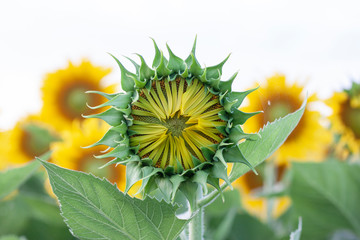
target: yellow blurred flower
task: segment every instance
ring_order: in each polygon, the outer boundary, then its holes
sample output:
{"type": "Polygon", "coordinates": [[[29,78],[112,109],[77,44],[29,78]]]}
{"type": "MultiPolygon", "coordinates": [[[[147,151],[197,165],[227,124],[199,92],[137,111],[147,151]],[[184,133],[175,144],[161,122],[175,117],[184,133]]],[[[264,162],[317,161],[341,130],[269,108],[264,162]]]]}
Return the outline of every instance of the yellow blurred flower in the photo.
{"type": "MultiPolygon", "coordinates": [[[[308,102],[303,116],[298,125],[280,148],[272,157],[273,163],[275,165],[276,181],[280,181],[282,174],[289,166],[292,160],[301,161],[319,161],[323,160],[328,149],[328,144],[331,139],[329,132],[320,124],[320,112],[310,110],[312,103],[318,100],[314,94],[308,98],[308,102]]],[[[265,124],[293,112],[299,108],[304,100],[303,92],[304,87],[297,84],[288,84],[284,75],[277,74],[267,79],[267,80],[258,90],[248,96],[249,103],[247,107],[240,109],[246,112],[253,112],[261,110],[265,112],[253,117],[246,122],[243,127],[245,132],[257,132],[265,124]]],[[[266,215],[267,209],[267,199],[255,196],[254,191],[263,189],[264,185],[263,181],[262,174],[256,176],[253,172],[249,172],[235,182],[235,186],[239,187],[242,194],[242,202],[245,208],[251,213],[258,216],[263,219],[266,215]]],[[[272,216],[277,217],[283,213],[290,205],[290,199],[286,197],[273,198],[274,203],[272,216]]],[[[268,162],[263,163],[268,165],[268,162]]]]}
{"type": "MultiPolygon", "coordinates": [[[[268,79],[258,90],[248,96],[249,102],[248,106],[242,109],[247,112],[252,112],[262,110],[265,112],[252,117],[244,125],[244,132],[257,132],[263,125],[276,119],[284,116],[298,109],[301,105],[304,99],[303,93],[304,87],[297,84],[288,84],[284,75],[276,74],[268,79]]],[[[275,160],[277,165],[288,165],[290,160],[305,161],[322,161],[327,150],[327,146],[331,139],[330,135],[326,129],[320,124],[321,116],[319,112],[310,110],[313,104],[317,99],[315,94],[309,97],[304,114],[298,125],[284,143],[274,155],[275,160]]]]}
{"type": "Polygon", "coordinates": [[[12,164],[8,161],[7,152],[7,148],[9,145],[9,141],[10,131],[3,131],[5,132],[0,131],[0,171],[2,171],[8,168],[12,164]]]}
{"type": "MultiPolygon", "coordinates": [[[[264,220],[267,216],[268,206],[268,201],[270,200],[264,197],[260,197],[256,196],[256,191],[262,191],[264,186],[264,180],[262,171],[259,175],[255,175],[252,171],[249,171],[235,182],[234,186],[240,190],[241,195],[241,199],[243,207],[251,214],[260,218],[264,220]]],[[[277,218],[286,211],[291,204],[290,198],[286,196],[271,199],[274,203],[271,214],[271,217],[277,218]]],[[[276,173],[276,182],[280,181],[287,167],[284,165],[279,165],[275,167],[276,173]]]]}
{"type": "Polygon", "coordinates": [[[82,148],[92,144],[101,138],[108,130],[108,125],[100,120],[94,119],[87,119],[81,122],[79,121],[73,121],[72,128],[62,133],[63,141],[55,143],[52,146],[53,151],[52,159],[54,163],[62,167],[79,171],[91,173],[99,177],[106,177],[111,183],[116,183],[119,188],[123,190],[125,187],[125,166],[119,165],[116,168],[114,164],[101,169],[98,169],[109,161],[108,160],[95,158],[94,155],[99,155],[103,151],[107,151],[108,146],[97,146],[89,148],[82,148]]]}
{"type": "Polygon", "coordinates": [[[59,141],[61,139],[56,132],[52,128],[52,127],[42,121],[41,117],[36,115],[31,115],[20,121],[15,125],[15,127],[8,132],[6,148],[5,152],[6,156],[8,162],[14,165],[25,163],[32,160],[37,156],[40,156],[50,150],[50,143],[55,141],[59,141]]]}
{"type": "Polygon", "coordinates": [[[90,62],[86,60],[83,60],[80,65],[74,65],[71,61],[66,69],[61,69],[55,72],[47,74],[42,88],[43,96],[43,102],[42,115],[45,120],[53,125],[56,129],[60,131],[70,127],[74,119],[83,120],[82,114],[88,115],[89,114],[97,113],[99,111],[90,109],[85,105],[95,106],[104,102],[101,96],[97,94],[86,94],[85,92],[90,90],[99,91],[107,93],[111,93],[115,92],[115,85],[111,85],[107,87],[103,86],[102,79],[112,71],[108,68],[106,68],[95,66],[90,62]]]}
{"type": "Polygon", "coordinates": [[[325,102],[333,109],[332,115],[329,118],[331,122],[331,130],[336,134],[340,136],[340,140],[337,144],[335,151],[337,156],[343,159],[347,158],[349,154],[357,155],[360,151],[360,84],[353,83],[351,90],[346,90],[342,92],[338,92],[334,93],[332,97],[325,102]]]}

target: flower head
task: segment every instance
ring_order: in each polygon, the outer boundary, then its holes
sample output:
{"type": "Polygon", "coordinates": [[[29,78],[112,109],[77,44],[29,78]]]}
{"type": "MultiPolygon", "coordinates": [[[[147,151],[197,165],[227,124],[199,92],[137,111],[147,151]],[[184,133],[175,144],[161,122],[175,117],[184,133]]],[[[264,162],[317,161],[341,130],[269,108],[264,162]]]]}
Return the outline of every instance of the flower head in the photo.
{"type": "Polygon", "coordinates": [[[82,120],[82,114],[89,114],[96,113],[98,112],[87,108],[86,103],[93,105],[101,104],[103,101],[102,96],[85,94],[85,92],[91,90],[109,92],[114,92],[114,85],[107,87],[103,86],[102,80],[106,75],[110,73],[110,69],[96,66],[84,59],[79,65],[75,65],[70,61],[67,68],[58,70],[52,73],[47,74],[42,88],[43,96],[43,105],[41,114],[44,120],[48,122],[60,131],[65,129],[70,128],[73,120],[82,120]]]}
{"type": "Polygon", "coordinates": [[[126,192],[137,181],[142,180],[141,190],[146,194],[158,189],[163,193],[166,199],[174,198],[179,188],[186,196],[188,189],[183,184],[191,182],[194,187],[202,186],[206,193],[208,183],[219,189],[219,179],[226,180],[230,186],[227,174],[227,162],[241,162],[251,166],[243,156],[237,144],[241,139],[254,139],[257,135],[244,133],[240,127],[247,119],[257,113],[245,113],[237,109],[245,97],[255,89],[244,92],[231,92],[231,86],[236,74],[227,81],[221,81],[222,68],[228,57],[219,64],[211,67],[201,68],[195,56],[196,40],[189,56],[184,60],[176,56],[167,45],[170,59],[165,58],[154,41],[155,53],[152,67],[148,66],[142,56],[138,55],[140,59],[140,65],[131,60],[135,67],[136,73],[129,72],[119,60],[114,57],[121,70],[121,85],[125,93],[113,94],[106,94],[94,91],[110,100],[102,105],[91,107],[96,109],[107,106],[113,107],[99,114],[88,116],[102,119],[112,126],[102,139],[92,146],[103,144],[115,149],[111,152],[97,157],[101,158],[114,157],[108,164],[126,164],[126,192]],[[225,159],[224,155],[230,148],[237,149],[238,157],[225,159]]]}
{"type": "Polygon", "coordinates": [[[360,150],[360,88],[360,84],[353,82],[352,87],[349,89],[339,92],[334,93],[332,97],[327,100],[327,104],[332,108],[333,112],[331,116],[329,117],[331,122],[331,128],[334,134],[339,135],[340,139],[338,146],[336,150],[338,156],[343,156],[344,159],[350,154],[359,154],[360,150]]]}

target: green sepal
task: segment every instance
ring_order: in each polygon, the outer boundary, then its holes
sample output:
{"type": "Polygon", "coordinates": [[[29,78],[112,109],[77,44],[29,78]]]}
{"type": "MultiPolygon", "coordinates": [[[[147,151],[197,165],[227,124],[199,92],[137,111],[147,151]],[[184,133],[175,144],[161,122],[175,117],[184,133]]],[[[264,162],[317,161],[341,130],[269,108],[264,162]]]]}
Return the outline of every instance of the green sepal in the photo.
{"type": "Polygon", "coordinates": [[[100,159],[106,158],[110,158],[114,157],[119,159],[122,160],[126,158],[130,153],[128,145],[124,144],[120,144],[110,152],[102,155],[99,155],[93,156],[100,159]]]}
{"type": "Polygon", "coordinates": [[[122,124],[119,125],[115,127],[111,127],[99,141],[95,143],[85,147],[83,148],[88,148],[100,145],[104,145],[114,148],[117,146],[119,141],[123,138],[120,133],[120,131],[123,135],[126,131],[127,126],[126,125],[123,121],[122,124]]]}
{"type": "MultiPolygon", "coordinates": [[[[196,35],[195,37],[192,49],[189,55],[185,60],[185,64],[186,62],[187,66],[190,66],[193,61],[194,61],[193,56],[195,57],[195,53],[196,49],[197,37],[196,35]]],[[[196,59],[196,57],[195,60],[197,63],[196,59]]]]}
{"type": "Polygon", "coordinates": [[[213,66],[206,68],[206,79],[211,80],[219,80],[222,74],[222,68],[223,66],[226,62],[230,56],[232,54],[229,54],[222,62],[214,66],[213,66]]]}
{"type": "Polygon", "coordinates": [[[172,176],[171,175],[170,180],[172,184],[172,188],[171,201],[173,201],[175,197],[177,191],[181,183],[185,181],[186,179],[182,176],[177,174],[172,176]]]}
{"type": "Polygon", "coordinates": [[[203,190],[204,195],[206,195],[208,192],[207,184],[207,180],[209,173],[204,171],[197,171],[193,177],[192,176],[192,181],[201,185],[203,190]]]}
{"type": "Polygon", "coordinates": [[[233,146],[233,147],[225,149],[225,150],[223,153],[224,158],[227,159],[227,162],[240,163],[244,164],[250,168],[256,175],[258,175],[257,171],[255,169],[251,164],[245,157],[241,151],[238,145],[233,146]]]}
{"type": "Polygon", "coordinates": [[[237,125],[231,128],[229,136],[228,136],[230,140],[231,141],[236,144],[241,140],[243,139],[250,140],[256,140],[261,137],[258,133],[254,134],[244,133],[240,125],[237,125]]]}
{"type": "Polygon", "coordinates": [[[200,160],[191,154],[192,160],[192,161],[194,164],[195,168],[202,163],[200,160]]]}
{"type": "Polygon", "coordinates": [[[133,95],[132,92],[128,92],[124,93],[121,93],[114,97],[110,100],[102,104],[96,106],[92,106],[86,105],[90,108],[93,109],[97,109],[103,107],[110,106],[114,106],[114,107],[123,109],[128,107],[128,106],[131,102],[131,96],[133,95]]]}
{"type": "Polygon", "coordinates": [[[226,130],[226,126],[217,126],[215,127],[221,134],[226,135],[227,135],[226,130]]]}
{"type": "Polygon", "coordinates": [[[136,70],[136,75],[139,75],[140,73],[140,65],[138,65],[135,61],[128,57],[124,56],[126,58],[133,64],[136,70]]]}
{"type": "Polygon", "coordinates": [[[260,113],[262,113],[262,111],[259,111],[250,113],[246,113],[241,111],[237,109],[234,109],[232,113],[233,118],[232,123],[234,125],[242,125],[250,118],[260,113]]]}
{"type": "Polygon", "coordinates": [[[174,175],[175,173],[175,168],[174,167],[169,165],[170,166],[168,166],[164,169],[164,173],[167,175],[174,175]]]}
{"type": "Polygon", "coordinates": [[[135,195],[136,195],[142,192],[150,179],[150,178],[161,171],[162,171],[162,169],[151,167],[153,166],[146,166],[142,167],[142,178],[138,180],[142,180],[142,184],[138,191],[135,195]]]}
{"type": "Polygon", "coordinates": [[[228,94],[228,99],[230,103],[236,99],[237,99],[237,101],[235,105],[232,107],[237,108],[239,108],[246,96],[248,95],[259,88],[259,85],[258,87],[242,92],[232,92],[228,94]]]}
{"type": "Polygon", "coordinates": [[[124,114],[113,108],[111,108],[99,114],[87,115],[83,115],[84,118],[96,118],[101,119],[106,122],[110,125],[112,126],[116,126],[122,123],[124,119],[123,115],[124,114]]]}
{"type": "Polygon", "coordinates": [[[172,189],[173,187],[171,182],[169,178],[167,177],[158,177],[154,179],[156,180],[155,181],[158,187],[158,188],[164,196],[165,200],[168,202],[170,202],[172,194],[172,189]]]}
{"type": "MultiPolygon", "coordinates": [[[[141,61],[140,70],[140,75],[139,73],[140,78],[140,82],[142,83],[146,83],[146,81],[144,81],[150,79],[155,75],[155,71],[149,67],[146,63],[144,59],[141,55],[137,54],[141,61]]],[[[143,87],[138,87],[140,88],[144,87],[142,86],[143,87]]]]}
{"type": "Polygon", "coordinates": [[[198,194],[198,188],[200,185],[196,183],[188,181],[186,181],[182,183],[179,188],[180,190],[185,196],[189,202],[190,206],[190,209],[194,210],[197,209],[196,202],[197,202],[198,194]]]}
{"type": "Polygon", "coordinates": [[[105,167],[109,166],[113,164],[116,164],[116,166],[120,164],[123,165],[125,165],[130,162],[137,162],[141,159],[136,155],[130,155],[128,158],[124,159],[122,159],[116,158],[108,162],[100,167],[99,169],[101,169],[105,167]]]}
{"type": "Polygon", "coordinates": [[[211,174],[213,177],[222,179],[229,185],[231,189],[233,189],[230,181],[227,174],[227,168],[226,164],[225,166],[220,162],[215,162],[214,161],[213,166],[211,169],[211,174]]]}
{"type": "Polygon", "coordinates": [[[218,149],[215,154],[214,157],[215,158],[219,160],[225,167],[227,167],[227,163],[225,159],[224,158],[223,154],[224,148],[220,148],[222,149],[218,149]]]}
{"type": "Polygon", "coordinates": [[[183,73],[186,69],[187,68],[185,63],[182,59],[178,57],[173,53],[167,43],[166,45],[167,49],[169,53],[169,61],[167,65],[167,68],[179,74],[183,73]]]}
{"type": "Polygon", "coordinates": [[[153,176],[149,178],[148,182],[144,188],[144,194],[145,198],[151,193],[156,190],[158,190],[157,184],[156,184],[155,180],[157,177],[158,176],[153,176]]]}
{"type": "Polygon", "coordinates": [[[134,88],[135,84],[133,78],[137,78],[136,74],[134,74],[126,69],[116,57],[111,54],[110,54],[115,60],[120,68],[121,72],[121,86],[123,90],[127,92],[132,91],[134,91],[134,88]]]}
{"type": "Polygon", "coordinates": [[[238,72],[237,72],[232,75],[234,76],[231,76],[229,80],[225,81],[220,81],[219,86],[220,91],[224,93],[227,92],[229,92],[230,93],[232,89],[232,84],[234,80],[238,74],[238,72]]]}
{"type": "Polygon", "coordinates": [[[162,53],[160,51],[154,39],[152,38],[151,38],[153,42],[155,51],[155,55],[152,65],[153,68],[157,68],[160,65],[162,53]]]}
{"type": "Polygon", "coordinates": [[[142,170],[141,163],[137,162],[128,162],[126,165],[126,182],[125,193],[127,193],[134,184],[142,178],[142,170]]]}
{"type": "Polygon", "coordinates": [[[214,151],[213,151],[210,149],[206,147],[201,147],[200,149],[203,155],[207,161],[212,162],[213,160],[214,155],[215,155],[214,151]]]}
{"type": "Polygon", "coordinates": [[[218,115],[220,119],[225,121],[229,121],[230,117],[228,113],[224,110],[221,110],[218,114],[218,115]]]}
{"type": "Polygon", "coordinates": [[[237,109],[233,106],[237,105],[238,100],[237,99],[233,99],[231,102],[228,98],[225,98],[224,104],[224,108],[226,112],[231,113],[233,113],[233,108],[237,109]]]}
{"type": "Polygon", "coordinates": [[[161,51],[160,63],[156,68],[156,76],[160,78],[167,76],[171,73],[171,69],[170,71],[166,66],[167,62],[163,55],[163,52],[161,51]]]}
{"type": "Polygon", "coordinates": [[[98,91],[96,91],[90,90],[92,91],[87,91],[84,93],[89,94],[97,94],[102,96],[109,100],[110,100],[119,94],[117,93],[110,94],[98,91]]]}
{"type": "Polygon", "coordinates": [[[176,157],[177,167],[177,171],[175,171],[179,174],[183,173],[184,169],[182,165],[178,159],[176,157]]]}
{"type": "Polygon", "coordinates": [[[224,202],[225,199],[222,191],[219,184],[219,178],[216,178],[211,175],[209,175],[207,179],[207,183],[211,185],[216,188],[219,193],[221,197],[223,202],[224,202]]]}
{"type": "Polygon", "coordinates": [[[192,52],[190,56],[191,57],[191,61],[192,60],[190,65],[188,64],[187,64],[189,67],[189,72],[194,76],[200,76],[202,75],[204,71],[201,67],[201,66],[198,62],[194,54],[192,52]]]}

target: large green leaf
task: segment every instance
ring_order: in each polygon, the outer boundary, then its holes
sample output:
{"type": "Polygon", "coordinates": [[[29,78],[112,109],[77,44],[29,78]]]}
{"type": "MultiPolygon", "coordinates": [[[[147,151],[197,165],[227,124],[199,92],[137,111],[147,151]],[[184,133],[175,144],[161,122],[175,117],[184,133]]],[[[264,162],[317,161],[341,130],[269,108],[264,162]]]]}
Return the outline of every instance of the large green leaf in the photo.
{"type": "Polygon", "coordinates": [[[336,232],[343,230],[351,231],[360,237],[360,166],[358,165],[339,162],[314,163],[293,163],[292,168],[293,177],[290,187],[290,193],[295,211],[303,220],[302,239],[327,239],[336,232]]]}
{"type": "Polygon", "coordinates": [[[187,221],[177,219],[175,215],[176,207],[164,202],[160,202],[155,199],[147,198],[144,200],[133,198],[119,191],[116,186],[111,184],[105,179],[100,179],[88,174],[74,171],[62,168],[50,163],[42,162],[48,173],[53,190],[60,202],[62,214],[75,237],[82,239],[109,239],[113,240],[120,239],[175,239],[180,233],[187,223],[187,221]]]}
{"type": "MultiPolygon", "coordinates": [[[[306,100],[305,100],[301,107],[296,111],[282,118],[278,119],[273,122],[267,124],[264,128],[259,131],[260,138],[255,141],[246,141],[238,146],[239,147],[244,156],[253,167],[258,165],[270,156],[282,145],[293,130],[297,125],[301,118],[305,110],[306,100]]],[[[248,171],[249,171],[249,167],[244,164],[239,163],[235,163],[230,175],[230,180],[234,181],[248,171]]]]}

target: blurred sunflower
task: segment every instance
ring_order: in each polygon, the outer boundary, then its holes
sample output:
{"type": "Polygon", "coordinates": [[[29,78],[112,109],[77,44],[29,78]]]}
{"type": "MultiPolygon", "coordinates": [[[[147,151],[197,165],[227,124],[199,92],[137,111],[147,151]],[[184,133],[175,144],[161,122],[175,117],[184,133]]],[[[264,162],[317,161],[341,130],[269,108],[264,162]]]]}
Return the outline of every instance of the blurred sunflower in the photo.
{"type": "MultiPolygon", "coordinates": [[[[267,218],[268,208],[267,199],[264,197],[260,197],[256,196],[256,192],[261,192],[263,189],[265,184],[264,173],[263,169],[258,168],[264,168],[264,163],[257,168],[259,175],[257,175],[252,172],[248,172],[236,181],[234,186],[235,186],[240,190],[242,203],[244,208],[251,214],[263,219],[267,218]]],[[[277,218],[287,210],[290,206],[291,202],[289,197],[283,196],[283,197],[272,198],[273,203],[271,217],[277,218]]],[[[281,180],[286,169],[286,165],[279,165],[275,167],[275,182],[277,183],[281,180]]]]}
{"type": "Polygon", "coordinates": [[[3,131],[5,132],[0,131],[0,171],[4,170],[11,165],[8,160],[7,155],[7,147],[9,143],[9,136],[10,131],[3,131]]]}
{"type": "Polygon", "coordinates": [[[360,151],[360,84],[353,82],[352,86],[350,89],[339,92],[334,93],[332,97],[325,102],[333,109],[332,115],[329,118],[331,122],[331,129],[335,134],[340,136],[340,140],[337,144],[335,151],[337,156],[343,159],[347,158],[349,154],[357,155],[360,151]]]}
{"type": "Polygon", "coordinates": [[[42,121],[41,117],[36,115],[31,115],[22,120],[17,123],[13,129],[8,132],[8,139],[6,155],[7,161],[13,164],[18,164],[25,163],[29,161],[34,159],[36,156],[40,156],[50,150],[50,144],[55,141],[59,141],[61,139],[56,132],[52,128],[52,127],[42,121]]]}
{"type": "MultiPolygon", "coordinates": [[[[276,74],[270,77],[260,89],[249,96],[249,105],[241,109],[245,111],[256,111],[261,110],[265,113],[256,115],[244,124],[244,130],[248,132],[256,132],[265,124],[293,112],[299,108],[304,100],[303,92],[305,87],[295,84],[288,84],[284,75],[276,74]]],[[[322,161],[327,150],[327,145],[331,139],[330,135],[326,129],[320,124],[321,116],[319,112],[310,110],[313,103],[317,101],[317,97],[313,93],[308,99],[308,103],[302,118],[297,126],[285,142],[274,155],[275,160],[277,165],[289,164],[290,160],[305,161],[322,161]]]]}
{"type": "Polygon", "coordinates": [[[104,135],[107,131],[108,127],[105,123],[95,119],[87,119],[82,122],[78,121],[73,122],[72,127],[68,130],[63,132],[63,141],[55,143],[51,146],[54,151],[52,157],[53,162],[62,167],[79,171],[91,173],[101,178],[104,177],[108,179],[111,183],[116,183],[119,188],[123,190],[125,187],[125,167],[121,165],[115,167],[115,165],[99,169],[102,166],[107,163],[107,159],[99,159],[93,156],[98,155],[102,152],[107,152],[108,147],[104,146],[95,146],[91,148],[83,148],[93,143],[104,135]]]}
{"type": "Polygon", "coordinates": [[[43,102],[42,115],[45,120],[53,125],[58,130],[63,130],[71,126],[72,120],[82,120],[82,114],[88,114],[95,113],[98,111],[87,108],[87,104],[92,105],[99,105],[104,101],[100,95],[92,94],[86,94],[85,92],[90,90],[111,93],[115,91],[115,85],[104,87],[101,80],[112,71],[110,69],[92,65],[92,63],[84,59],[79,65],[74,65],[71,61],[66,69],[61,69],[55,72],[47,74],[42,88],[43,96],[43,102]]]}
{"type": "MultiPolygon", "coordinates": [[[[302,118],[297,126],[285,142],[272,157],[276,177],[275,182],[280,181],[284,172],[289,166],[292,160],[301,161],[320,161],[324,159],[327,149],[328,144],[331,139],[330,135],[326,129],[320,124],[320,112],[310,110],[312,103],[318,100],[314,94],[308,98],[308,103],[302,118]]],[[[261,110],[265,112],[255,116],[244,124],[244,130],[248,132],[256,132],[265,124],[293,112],[299,108],[304,100],[303,92],[304,87],[297,84],[288,84],[284,75],[277,74],[267,79],[260,89],[249,96],[249,105],[241,109],[245,111],[256,111],[261,110]]],[[[253,214],[261,217],[265,217],[267,210],[267,199],[258,197],[253,194],[264,187],[264,180],[261,174],[257,176],[253,172],[248,172],[235,183],[239,188],[242,193],[242,201],[245,208],[253,214]]],[[[272,215],[277,218],[280,215],[287,209],[290,204],[290,200],[286,197],[271,199],[275,202],[272,215]]],[[[264,164],[269,164],[265,162],[262,167],[265,168],[264,164]]]]}

